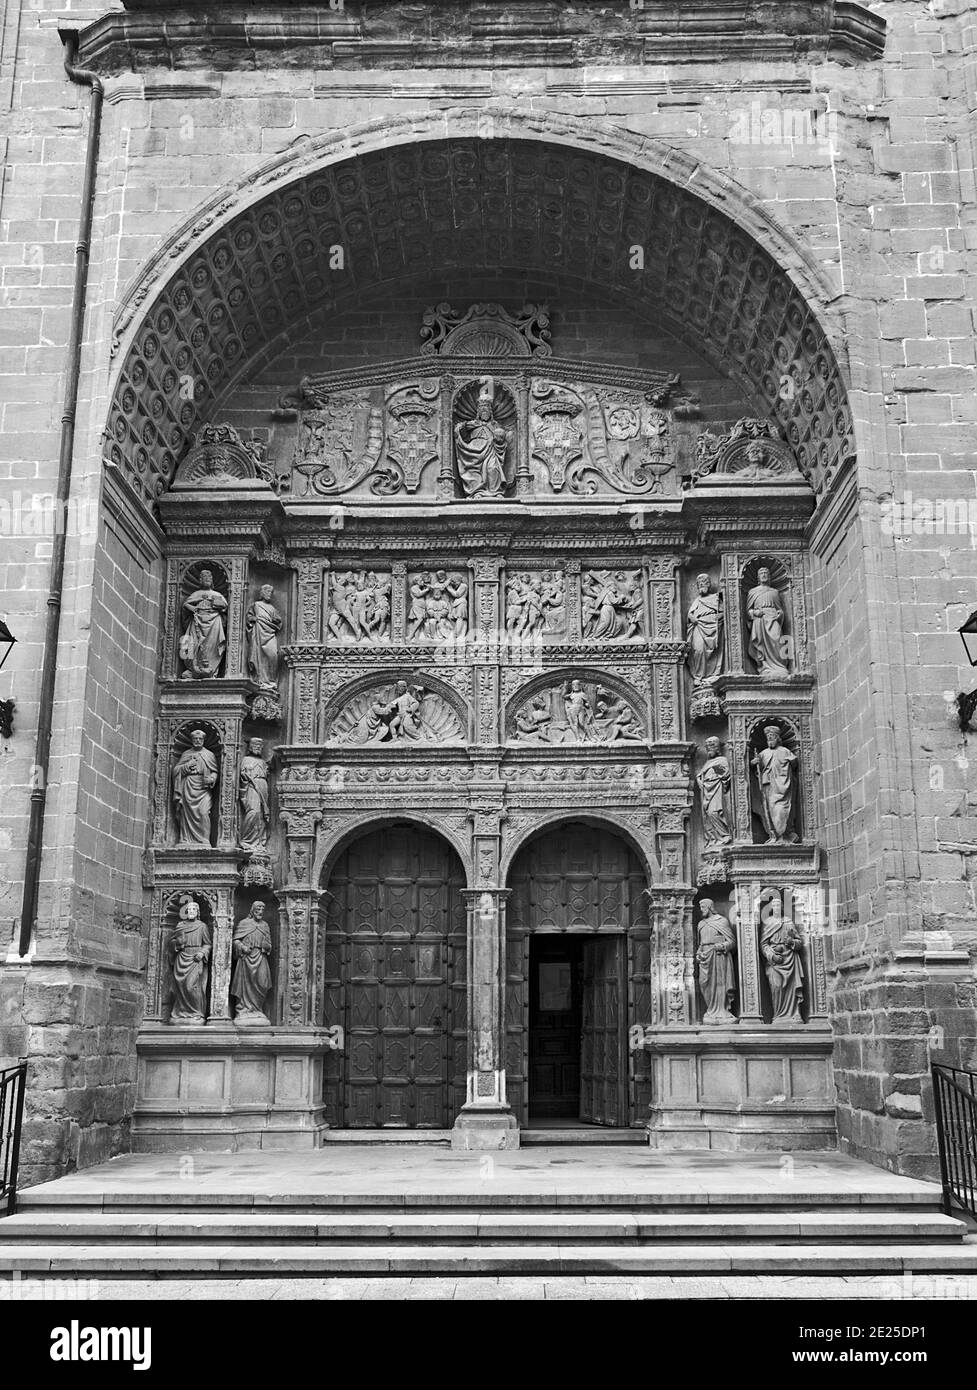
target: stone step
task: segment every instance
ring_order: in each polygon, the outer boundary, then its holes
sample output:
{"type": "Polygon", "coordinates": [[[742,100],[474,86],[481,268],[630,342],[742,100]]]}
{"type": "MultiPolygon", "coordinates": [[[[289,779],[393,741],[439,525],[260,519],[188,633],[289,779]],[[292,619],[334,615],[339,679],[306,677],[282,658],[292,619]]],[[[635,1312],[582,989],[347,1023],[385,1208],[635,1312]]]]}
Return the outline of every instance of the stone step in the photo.
{"type": "Polygon", "coordinates": [[[648,1136],[646,1130],[594,1127],[578,1128],[552,1128],[522,1129],[519,1142],[522,1148],[584,1145],[591,1146],[629,1146],[643,1148],[648,1148],[648,1136]]]}
{"type": "Polygon", "coordinates": [[[469,1245],[384,1245],[332,1247],[264,1244],[259,1246],[139,1245],[96,1246],[32,1245],[0,1247],[0,1274],[171,1278],[195,1275],[230,1278],[341,1275],[412,1274],[492,1275],[538,1273],[556,1276],[615,1272],[635,1274],[858,1274],[936,1273],[977,1276],[977,1246],[824,1244],[820,1245],[707,1245],[591,1246],[567,1243],[543,1247],[519,1244],[473,1248],[469,1245]]]}
{"type": "Polygon", "coordinates": [[[155,1242],[168,1243],[254,1244],[269,1241],[309,1244],[430,1241],[436,1245],[510,1243],[515,1240],[565,1243],[728,1242],[746,1243],[843,1241],[881,1244],[919,1242],[961,1243],[967,1228],[963,1222],[938,1214],[907,1212],[816,1212],[640,1213],[477,1212],[301,1214],[173,1212],[169,1214],[77,1212],[24,1212],[0,1222],[0,1249],[12,1244],[106,1245],[155,1242]]]}
{"type": "Polygon", "coordinates": [[[514,1212],[657,1212],[675,1215],[687,1211],[726,1212],[735,1211],[890,1212],[903,1211],[929,1215],[941,1212],[940,1189],[924,1184],[904,1191],[808,1188],[789,1182],[760,1189],[732,1186],[701,1190],[663,1188],[655,1192],[622,1186],[619,1190],[560,1191],[545,1183],[536,1191],[506,1191],[496,1177],[464,1187],[373,1190],[352,1185],[319,1189],[254,1190],[246,1184],[214,1186],[179,1180],[144,1188],[136,1184],[113,1187],[108,1181],[102,1190],[75,1186],[70,1178],[18,1193],[18,1211],[28,1213],[130,1212],[152,1214],[163,1209],[203,1212],[319,1214],[357,1210],[426,1213],[456,1209],[468,1214],[506,1210],[514,1212]]]}

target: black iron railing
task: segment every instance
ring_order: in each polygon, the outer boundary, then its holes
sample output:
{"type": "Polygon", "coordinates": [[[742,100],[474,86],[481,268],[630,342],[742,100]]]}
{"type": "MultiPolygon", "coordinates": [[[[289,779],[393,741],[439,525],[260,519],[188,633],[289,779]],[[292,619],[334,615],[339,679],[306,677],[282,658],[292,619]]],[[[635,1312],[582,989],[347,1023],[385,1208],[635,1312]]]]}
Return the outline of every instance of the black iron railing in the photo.
{"type": "Polygon", "coordinates": [[[949,1216],[953,1206],[963,1209],[977,1220],[977,1073],[934,1063],[932,1070],[936,1122],[939,1145],[944,1212],[949,1216]]]}
{"type": "Polygon", "coordinates": [[[25,1096],[27,1067],[26,1063],[14,1067],[0,1070],[0,1217],[14,1214],[16,1201],[19,1153],[25,1096]]]}

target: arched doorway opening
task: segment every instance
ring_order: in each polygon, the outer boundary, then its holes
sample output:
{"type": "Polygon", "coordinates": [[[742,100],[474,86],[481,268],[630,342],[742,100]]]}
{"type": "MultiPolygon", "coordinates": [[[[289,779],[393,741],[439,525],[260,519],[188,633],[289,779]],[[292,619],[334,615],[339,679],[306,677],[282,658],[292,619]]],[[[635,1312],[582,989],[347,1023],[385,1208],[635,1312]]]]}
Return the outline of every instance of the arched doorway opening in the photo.
{"type": "Polygon", "coordinates": [[[340,851],[329,873],[323,898],[323,974],[325,1016],[344,1023],[345,1052],[330,1059],[323,1084],[328,1124],[342,1128],[448,1128],[464,1102],[467,1064],[464,873],[455,850],[436,833],[407,821],[365,831],[340,851]]]}
{"type": "Polygon", "coordinates": [[[508,1097],[521,1125],[546,1127],[585,1123],[620,1128],[644,1122],[649,1097],[645,1060],[630,1061],[627,1032],[633,1016],[643,1016],[650,989],[650,929],[646,904],[647,877],[633,849],[621,836],[603,826],[573,820],[548,829],[522,847],[512,864],[507,928],[506,1013],[508,1097]]]}

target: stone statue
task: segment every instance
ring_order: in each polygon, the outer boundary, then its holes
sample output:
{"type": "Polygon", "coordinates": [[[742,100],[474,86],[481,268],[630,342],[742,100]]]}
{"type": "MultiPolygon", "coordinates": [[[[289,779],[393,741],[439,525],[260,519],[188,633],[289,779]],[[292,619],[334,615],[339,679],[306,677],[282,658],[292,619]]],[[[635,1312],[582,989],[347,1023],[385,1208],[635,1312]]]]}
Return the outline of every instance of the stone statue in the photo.
{"type": "Polygon", "coordinates": [[[747,615],[751,625],[748,649],[760,675],[769,678],[782,678],[791,675],[784,659],[783,629],[786,615],[779,592],[770,582],[770,569],[762,566],[757,573],[757,584],[748,592],[746,605],[747,615]]]}
{"type": "Polygon", "coordinates": [[[226,648],[226,632],[223,615],[227,612],[227,599],[213,587],[213,572],[205,568],[200,574],[200,587],[192,592],[183,604],[183,611],[189,615],[189,620],[179,643],[179,656],[185,667],[181,678],[186,680],[218,677],[226,648]]]}
{"type": "Polygon", "coordinates": [[[709,1025],[727,1025],[737,1022],[732,1010],[737,987],[735,962],[736,950],[735,931],[726,917],[714,911],[714,902],[710,899],[702,899],[700,905],[701,915],[698,932],[698,948],[696,954],[700,989],[706,1005],[702,1023],[709,1025]]]}
{"type": "Polygon", "coordinates": [[[201,730],[193,730],[191,734],[191,747],[185,750],[173,768],[173,791],[179,844],[209,844],[211,840],[213,793],[218,777],[216,756],[205,745],[205,733],[201,730]]]}
{"type": "Polygon", "coordinates": [[[756,770],[761,796],[761,816],[768,836],[767,844],[776,845],[797,841],[797,835],[791,828],[794,815],[794,784],[797,755],[783,745],[780,728],[773,724],[764,728],[767,746],[759,751],[751,761],[756,770]]]}
{"type": "Polygon", "coordinates": [[[732,843],[732,836],[727,807],[727,800],[731,784],[731,772],[728,760],[722,753],[722,744],[716,736],[706,738],[704,748],[708,758],[696,778],[701,797],[701,810],[704,839],[707,845],[720,845],[732,843]]]}
{"type": "Polygon", "coordinates": [[[513,433],[496,420],[491,393],[484,387],[479,393],[474,419],[459,421],[454,428],[455,450],[458,474],[463,490],[468,497],[474,498],[498,496],[504,492],[509,482],[506,471],[506,460],[513,433]]]}
{"type": "Polygon", "coordinates": [[[584,639],[605,640],[628,640],[641,635],[642,621],[642,600],[639,579],[636,573],[601,571],[588,571],[581,575],[582,632],[584,639]]]}
{"type": "Polygon", "coordinates": [[[590,698],[579,679],[570,680],[565,690],[564,701],[567,723],[576,741],[581,742],[596,741],[593,709],[590,698]]]}
{"type": "Polygon", "coordinates": [[[250,679],[263,690],[277,690],[279,655],[278,635],[283,627],[283,618],[272,602],[274,587],[267,583],[260,588],[258,597],[253,601],[246,614],[245,625],[247,641],[247,666],[250,679]]]}
{"type": "Polygon", "coordinates": [[[248,744],[248,751],[241,759],[239,782],[239,801],[241,811],[239,841],[241,849],[256,853],[262,853],[267,849],[268,830],[270,814],[269,789],[269,765],[264,756],[264,744],[260,738],[252,738],[248,744]]]}
{"type": "Polygon", "coordinates": [[[172,957],[172,1004],[169,1022],[174,1025],[204,1024],[206,1018],[211,948],[211,931],[200,917],[198,904],[190,898],[184,898],[179,911],[179,923],[170,940],[170,950],[172,957]]]}
{"type": "Polygon", "coordinates": [[[766,903],[761,911],[760,949],[770,990],[773,1022],[803,1023],[801,1008],[804,999],[802,953],[803,940],[793,923],[784,919],[779,903],[774,900],[766,903]]]}
{"type": "Polygon", "coordinates": [[[230,993],[235,1002],[234,1023],[240,1026],[262,1026],[271,1023],[263,1008],[272,986],[270,959],[272,952],[271,930],[265,916],[266,906],[262,900],[257,899],[251,905],[250,912],[235,925],[232,940],[233,969],[230,993]]]}
{"type": "Polygon", "coordinates": [[[687,628],[690,646],[688,664],[695,684],[712,682],[722,670],[724,626],[723,595],[712,590],[712,582],[708,574],[700,573],[696,579],[697,595],[687,611],[687,628]]]}

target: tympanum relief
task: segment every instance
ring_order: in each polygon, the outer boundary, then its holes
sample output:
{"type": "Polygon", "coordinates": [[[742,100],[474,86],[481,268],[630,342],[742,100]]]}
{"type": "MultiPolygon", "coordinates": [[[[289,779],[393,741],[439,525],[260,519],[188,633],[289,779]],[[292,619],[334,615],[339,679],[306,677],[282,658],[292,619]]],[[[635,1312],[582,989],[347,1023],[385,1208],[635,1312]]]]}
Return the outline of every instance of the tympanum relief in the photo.
{"type": "Polygon", "coordinates": [[[358,693],[333,719],[327,731],[327,741],[362,746],[397,743],[406,746],[424,744],[450,744],[464,742],[464,730],[457,712],[440,694],[425,688],[423,684],[401,680],[358,693]]]}
{"type": "Polygon", "coordinates": [[[509,737],[514,743],[544,745],[627,743],[643,742],[646,738],[644,722],[635,708],[623,697],[595,681],[573,678],[538,691],[529,697],[515,712],[509,737]]]}

